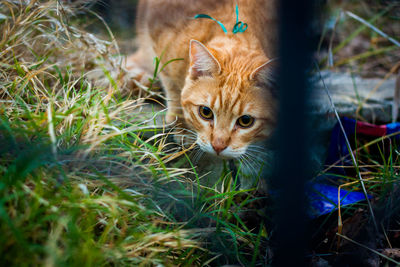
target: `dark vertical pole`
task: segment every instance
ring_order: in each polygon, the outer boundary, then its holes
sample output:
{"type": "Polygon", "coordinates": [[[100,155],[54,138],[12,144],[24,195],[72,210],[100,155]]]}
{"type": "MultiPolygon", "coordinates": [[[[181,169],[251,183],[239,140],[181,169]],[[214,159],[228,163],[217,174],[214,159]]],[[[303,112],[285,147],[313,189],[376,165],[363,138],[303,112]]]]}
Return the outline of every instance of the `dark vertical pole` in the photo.
{"type": "Polygon", "coordinates": [[[277,138],[278,147],[276,164],[272,179],[272,184],[277,193],[274,201],[277,206],[275,221],[276,225],[274,244],[273,266],[305,266],[305,253],[308,245],[306,229],[305,200],[304,189],[306,180],[309,174],[309,155],[309,146],[307,120],[307,102],[309,91],[306,79],[306,73],[311,65],[312,38],[311,23],[313,10],[313,0],[280,0],[280,32],[279,51],[280,55],[278,75],[280,106],[278,121],[277,138]]]}

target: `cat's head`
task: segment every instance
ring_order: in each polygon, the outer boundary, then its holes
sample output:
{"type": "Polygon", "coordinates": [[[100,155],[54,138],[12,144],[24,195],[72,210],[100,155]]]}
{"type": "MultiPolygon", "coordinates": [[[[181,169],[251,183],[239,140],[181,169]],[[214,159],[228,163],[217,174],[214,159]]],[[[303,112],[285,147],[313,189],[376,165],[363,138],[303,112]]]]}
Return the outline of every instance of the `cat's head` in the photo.
{"type": "Polygon", "coordinates": [[[226,56],[217,49],[207,48],[198,41],[190,40],[190,66],[181,97],[181,102],[186,123],[196,134],[197,143],[203,151],[225,158],[238,158],[243,155],[252,143],[268,138],[271,134],[275,124],[276,116],[277,100],[272,91],[271,68],[271,61],[264,56],[250,55],[246,56],[233,54],[226,56]]]}

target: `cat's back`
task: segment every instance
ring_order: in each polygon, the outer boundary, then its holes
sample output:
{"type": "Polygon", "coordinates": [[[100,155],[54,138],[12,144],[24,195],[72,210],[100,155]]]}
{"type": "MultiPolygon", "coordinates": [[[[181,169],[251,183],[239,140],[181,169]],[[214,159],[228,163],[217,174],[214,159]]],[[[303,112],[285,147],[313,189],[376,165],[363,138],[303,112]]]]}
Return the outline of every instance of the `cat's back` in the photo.
{"type": "Polygon", "coordinates": [[[217,0],[219,1],[211,0],[140,0],[138,11],[138,24],[146,23],[153,31],[157,26],[168,27],[178,27],[185,23],[186,25],[188,19],[192,18],[195,14],[213,11],[233,1],[231,0],[217,0]]]}
{"type": "MultiPolygon", "coordinates": [[[[239,20],[248,24],[248,29],[242,35],[246,37],[251,35],[260,41],[263,47],[268,47],[270,43],[275,42],[276,38],[277,18],[276,13],[276,0],[184,0],[141,0],[139,4],[138,15],[137,19],[138,31],[141,35],[149,35],[157,54],[173,44],[176,47],[188,45],[188,40],[195,39],[205,43],[215,37],[221,35],[225,34],[221,28],[217,23],[207,19],[194,19],[195,14],[207,14],[222,22],[230,32],[236,22],[235,4],[239,5],[239,20]]],[[[186,50],[178,48],[178,51],[186,50]]]]}

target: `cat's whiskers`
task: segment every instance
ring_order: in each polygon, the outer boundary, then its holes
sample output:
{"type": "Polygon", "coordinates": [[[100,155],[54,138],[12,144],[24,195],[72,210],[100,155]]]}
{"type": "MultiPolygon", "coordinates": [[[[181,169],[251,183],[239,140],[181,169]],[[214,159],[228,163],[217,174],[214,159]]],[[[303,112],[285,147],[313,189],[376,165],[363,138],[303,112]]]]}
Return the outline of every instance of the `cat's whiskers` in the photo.
{"type": "Polygon", "coordinates": [[[269,154],[266,152],[254,150],[248,149],[245,153],[255,154],[256,155],[260,158],[264,158],[268,157],[269,154]]]}
{"type": "Polygon", "coordinates": [[[252,160],[254,167],[254,168],[259,170],[263,167],[265,160],[265,159],[261,157],[257,154],[248,153],[247,156],[252,160]]]}
{"type": "Polygon", "coordinates": [[[250,174],[251,176],[255,176],[256,174],[250,160],[248,159],[246,154],[242,154],[239,158],[242,164],[242,170],[241,170],[244,175],[247,176],[250,174]]]}
{"type": "Polygon", "coordinates": [[[195,131],[188,129],[180,127],[175,127],[174,130],[178,130],[178,133],[184,133],[188,132],[196,136],[197,136],[197,133],[195,131]]]}
{"type": "Polygon", "coordinates": [[[268,153],[264,153],[257,151],[255,151],[247,150],[245,154],[251,158],[251,159],[259,164],[263,164],[264,162],[268,161],[269,155],[268,153]]]}
{"type": "Polygon", "coordinates": [[[247,149],[252,151],[265,153],[266,152],[265,149],[260,148],[256,147],[249,146],[247,149]]]}
{"type": "Polygon", "coordinates": [[[182,145],[186,146],[188,144],[192,145],[192,144],[196,142],[197,138],[197,133],[196,133],[193,131],[185,129],[182,129],[181,131],[174,133],[173,132],[174,138],[179,138],[179,144],[182,145]]]}
{"type": "Polygon", "coordinates": [[[198,162],[202,156],[203,156],[204,152],[200,147],[201,146],[196,145],[193,149],[190,155],[191,162],[194,166],[197,165],[198,162]]]}
{"type": "Polygon", "coordinates": [[[177,137],[182,139],[182,140],[186,139],[193,140],[197,140],[197,136],[186,134],[175,134],[174,137],[177,138],[177,137]]]}
{"type": "Polygon", "coordinates": [[[259,155],[259,152],[255,152],[247,151],[241,157],[247,160],[246,161],[246,162],[250,162],[249,165],[250,168],[249,169],[254,176],[258,176],[259,174],[259,173],[263,167],[265,162],[265,158],[259,155]]]}
{"type": "Polygon", "coordinates": [[[192,139],[192,140],[183,139],[176,143],[183,149],[186,150],[191,150],[196,144],[195,140],[192,139]]]}
{"type": "Polygon", "coordinates": [[[259,149],[263,151],[265,151],[265,147],[259,145],[253,144],[251,144],[247,147],[252,148],[254,148],[259,149]]]}
{"type": "Polygon", "coordinates": [[[248,168],[248,164],[246,159],[244,155],[241,155],[238,159],[238,160],[241,164],[242,165],[241,167],[242,171],[243,169],[248,168]]]}
{"type": "Polygon", "coordinates": [[[261,156],[258,152],[246,151],[245,155],[254,161],[255,163],[259,163],[263,161],[262,154],[261,156]]]}
{"type": "Polygon", "coordinates": [[[197,165],[199,161],[204,154],[204,151],[200,149],[199,151],[198,149],[199,152],[196,157],[193,161],[193,164],[196,165],[197,165]]]}
{"type": "Polygon", "coordinates": [[[267,156],[268,154],[268,152],[262,147],[257,146],[253,145],[251,145],[247,147],[246,151],[252,152],[263,155],[267,156]]]}

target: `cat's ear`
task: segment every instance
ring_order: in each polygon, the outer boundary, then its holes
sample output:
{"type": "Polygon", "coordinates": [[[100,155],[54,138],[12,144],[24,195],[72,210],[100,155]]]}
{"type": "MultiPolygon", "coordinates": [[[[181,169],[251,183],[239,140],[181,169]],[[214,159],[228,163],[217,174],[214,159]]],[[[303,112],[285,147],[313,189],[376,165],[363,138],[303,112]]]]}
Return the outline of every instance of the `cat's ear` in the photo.
{"type": "Polygon", "coordinates": [[[251,73],[250,78],[251,80],[255,80],[257,84],[261,86],[265,85],[269,87],[276,87],[276,82],[277,58],[274,58],[269,60],[260,66],[258,67],[251,73]]]}
{"type": "Polygon", "coordinates": [[[196,79],[202,76],[212,76],[212,74],[221,72],[221,67],[218,61],[204,45],[200,42],[195,40],[190,40],[190,67],[189,71],[192,79],[196,79]]]}

